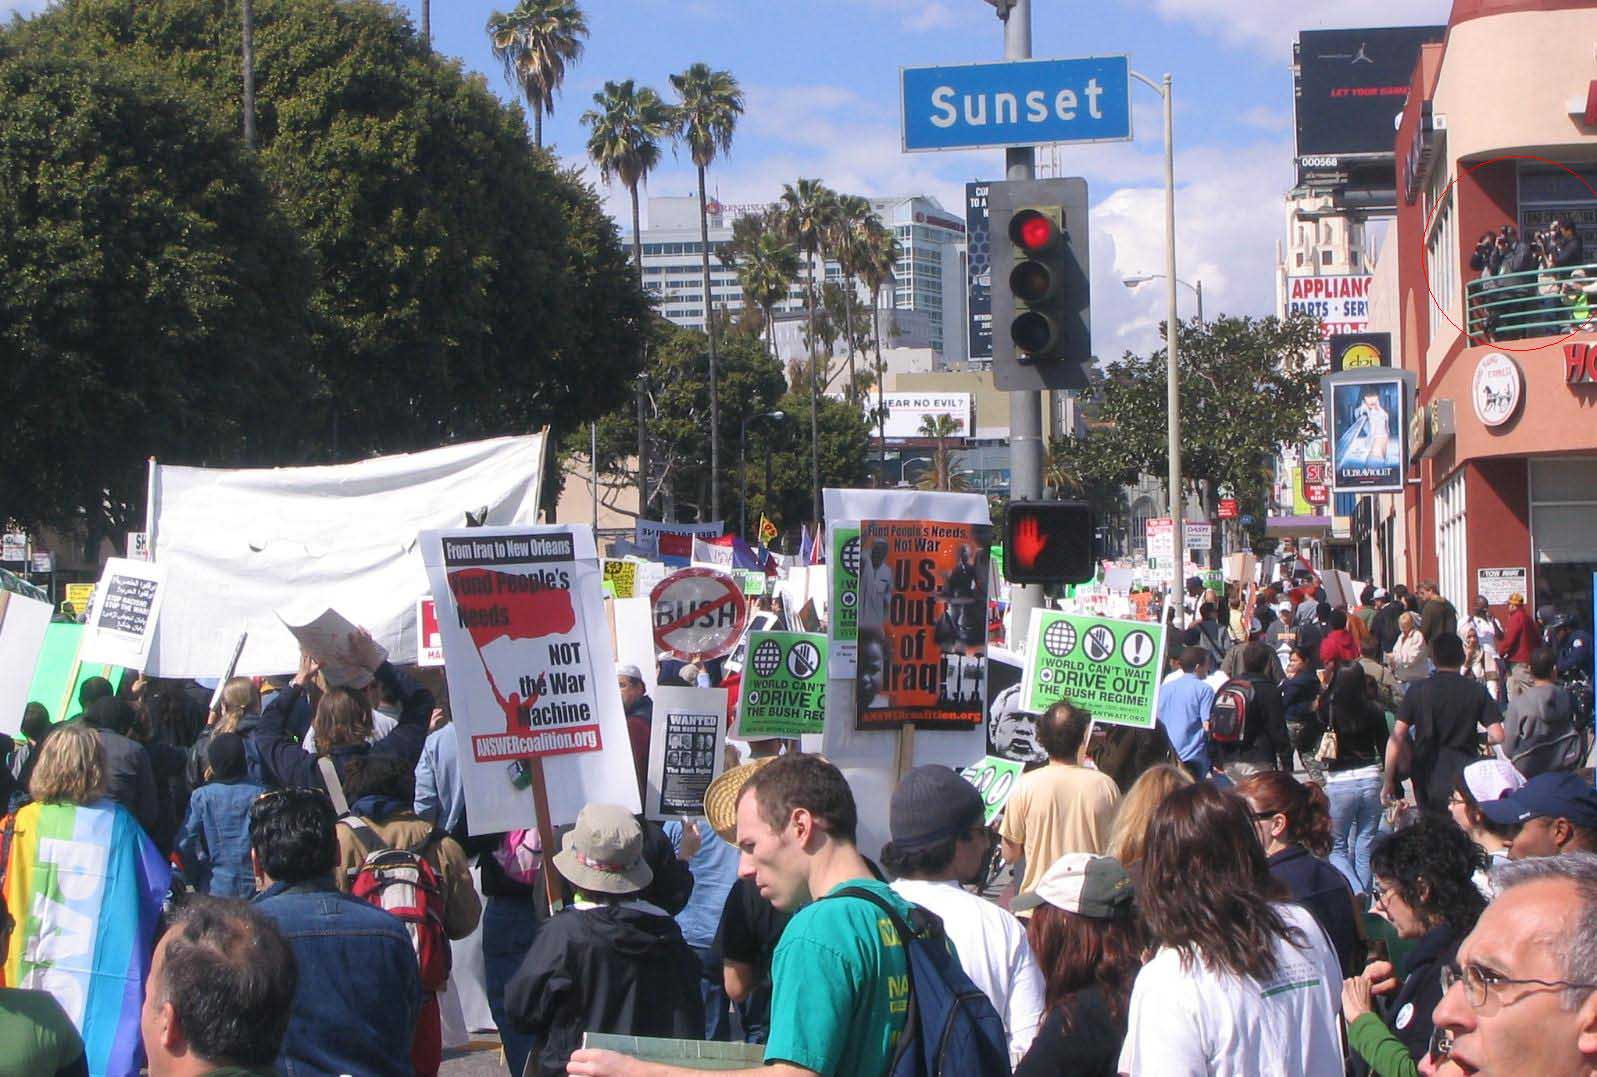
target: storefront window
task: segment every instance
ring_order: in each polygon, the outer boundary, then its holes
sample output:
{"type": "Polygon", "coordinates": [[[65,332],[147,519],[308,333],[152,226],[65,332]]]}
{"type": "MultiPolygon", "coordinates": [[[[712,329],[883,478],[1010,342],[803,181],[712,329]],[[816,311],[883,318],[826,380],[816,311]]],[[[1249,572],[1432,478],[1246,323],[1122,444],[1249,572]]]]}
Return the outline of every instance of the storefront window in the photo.
{"type": "Polygon", "coordinates": [[[1584,628],[1593,626],[1593,574],[1597,572],[1597,458],[1580,457],[1533,460],[1530,464],[1531,528],[1534,562],[1535,605],[1551,604],[1566,612],[1577,612],[1584,628]]]}
{"type": "Polygon", "coordinates": [[[1462,470],[1436,488],[1435,513],[1437,534],[1438,584],[1444,597],[1449,598],[1457,607],[1464,608],[1473,596],[1468,581],[1466,549],[1465,496],[1464,476],[1462,470]]]}

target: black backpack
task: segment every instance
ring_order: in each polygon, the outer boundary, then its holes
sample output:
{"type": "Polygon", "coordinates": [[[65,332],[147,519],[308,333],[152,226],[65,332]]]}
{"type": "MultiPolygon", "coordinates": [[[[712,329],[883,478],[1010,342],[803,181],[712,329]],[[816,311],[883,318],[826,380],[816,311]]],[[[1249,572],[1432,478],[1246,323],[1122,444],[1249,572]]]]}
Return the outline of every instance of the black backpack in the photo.
{"type": "Polygon", "coordinates": [[[886,1077],[966,1077],[972,1075],[1008,1077],[1011,1072],[1005,1027],[991,1000],[968,977],[950,948],[940,918],[919,906],[913,908],[907,921],[890,902],[861,887],[846,887],[828,898],[851,897],[870,902],[888,918],[904,946],[909,976],[909,991],[906,1021],[886,1077]]]}

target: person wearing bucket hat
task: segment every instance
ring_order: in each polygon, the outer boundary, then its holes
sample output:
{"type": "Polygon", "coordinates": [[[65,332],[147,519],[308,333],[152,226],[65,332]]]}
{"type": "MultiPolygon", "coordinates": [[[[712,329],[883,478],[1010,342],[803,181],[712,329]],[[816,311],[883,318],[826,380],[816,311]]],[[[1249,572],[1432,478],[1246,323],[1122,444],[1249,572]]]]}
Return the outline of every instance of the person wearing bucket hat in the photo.
{"type": "Polygon", "coordinates": [[[1084,853],[1067,853],[1047,868],[1032,890],[1016,896],[1011,906],[1031,910],[1027,934],[1046,981],[1047,1012],[1037,1037],[1015,1071],[1017,1077],[1036,1077],[1064,1073],[1111,1077],[1118,1073],[1118,1057],[1125,1034],[1132,986],[1148,938],[1135,912],[1133,882],[1115,858],[1084,853]]]}
{"type": "Polygon", "coordinates": [[[1597,852],[1597,793],[1589,782],[1572,773],[1547,773],[1532,778],[1521,787],[1493,801],[1482,802],[1479,806],[1482,813],[1490,822],[1520,827],[1509,848],[1509,857],[1515,860],[1577,852],[1597,852]]]}
{"type": "Polygon", "coordinates": [[[584,807],[552,862],[578,893],[574,903],[545,922],[506,991],[506,1009],[513,1023],[536,1039],[526,1072],[541,1077],[562,1076],[585,1031],[696,1040],[704,1034],[704,1009],[699,987],[700,963],[669,913],[641,897],[654,875],[645,859],[643,830],[636,818],[620,806],[591,803],[584,807]]]}
{"type": "Polygon", "coordinates": [[[899,895],[939,916],[968,977],[988,996],[1004,1023],[1012,1063],[1018,1061],[1033,1041],[1043,1010],[1043,982],[1026,940],[1025,929],[1013,914],[961,887],[978,880],[993,850],[994,836],[984,821],[985,805],[974,785],[946,766],[928,765],[914,768],[904,775],[890,801],[891,839],[881,852],[881,865],[897,879],[891,886],[899,895]]]}

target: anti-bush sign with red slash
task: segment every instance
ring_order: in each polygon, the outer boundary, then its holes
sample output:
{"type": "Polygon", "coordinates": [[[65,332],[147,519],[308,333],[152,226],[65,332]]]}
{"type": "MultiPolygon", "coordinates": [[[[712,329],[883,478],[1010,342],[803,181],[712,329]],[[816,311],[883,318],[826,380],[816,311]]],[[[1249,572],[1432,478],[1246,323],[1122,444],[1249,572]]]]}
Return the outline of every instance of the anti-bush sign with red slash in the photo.
{"type": "Polygon", "coordinates": [[[687,661],[719,657],[730,652],[744,632],[747,616],[747,604],[738,581],[730,575],[706,568],[689,568],[674,573],[656,585],[651,594],[655,642],[659,648],[677,658],[687,661]]]}

